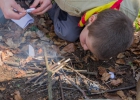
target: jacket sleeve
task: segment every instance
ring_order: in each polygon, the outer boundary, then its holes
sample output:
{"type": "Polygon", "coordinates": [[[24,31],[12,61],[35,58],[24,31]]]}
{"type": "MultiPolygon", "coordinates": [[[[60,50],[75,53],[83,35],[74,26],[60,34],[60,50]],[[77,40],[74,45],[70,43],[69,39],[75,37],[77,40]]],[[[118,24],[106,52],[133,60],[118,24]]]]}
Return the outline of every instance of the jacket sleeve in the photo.
{"type": "Polygon", "coordinates": [[[140,9],[140,0],[123,0],[122,5],[121,3],[120,11],[121,11],[126,15],[133,21],[135,20],[137,16],[140,9]]]}
{"type": "Polygon", "coordinates": [[[88,10],[93,9],[91,8],[97,7],[103,5],[112,1],[115,1],[113,0],[55,0],[55,1],[60,8],[64,11],[65,11],[70,15],[79,17],[83,15],[83,13],[87,11],[88,10]]]}

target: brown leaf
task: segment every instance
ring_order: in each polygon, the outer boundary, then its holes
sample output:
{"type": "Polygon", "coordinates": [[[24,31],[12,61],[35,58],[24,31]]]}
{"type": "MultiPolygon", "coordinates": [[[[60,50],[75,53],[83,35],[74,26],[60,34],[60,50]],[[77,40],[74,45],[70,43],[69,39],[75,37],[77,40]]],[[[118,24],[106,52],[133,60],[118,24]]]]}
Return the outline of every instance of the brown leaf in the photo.
{"type": "Polygon", "coordinates": [[[3,51],[1,54],[2,61],[4,61],[6,57],[6,55],[3,51]]]}
{"type": "Polygon", "coordinates": [[[137,82],[140,78],[140,73],[139,71],[137,75],[136,73],[136,77],[135,78],[137,82]]]}
{"type": "Polygon", "coordinates": [[[102,74],[107,73],[106,68],[105,68],[101,66],[98,67],[99,73],[99,75],[104,75],[102,74]]]}
{"type": "Polygon", "coordinates": [[[2,57],[1,58],[2,54],[2,51],[0,51],[0,66],[4,65],[3,64],[2,57]]]}
{"type": "Polygon", "coordinates": [[[69,44],[62,49],[62,51],[64,51],[70,53],[74,52],[76,49],[76,48],[74,44],[75,43],[71,43],[69,44]]]}
{"type": "Polygon", "coordinates": [[[5,43],[11,48],[18,48],[20,46],[20,42],[16,43],[18,42],[14,43],[12,39],[13,38],[8,38],[6,42],[5,43]]]}
{"type": "Polygon", "coordinates": [[[120,53],[117,55],[117,59],[118,57],[120,59],[125,57],[124,53],[120,53]]]}
{"type": "Polygon", "coordinates": [[[132,95],[136,96],[137,92],[132,90],[129,90],[129,93],[132,95]]]}
{"type": "Polygon", "coordinates": [[[127,97],[127,100],[134,100],[130,97],[127,97]]]}
{"type": "Polygon", "coordinates": [[[53,50],[57,52],[58,53],[60,53],[60,51],[58,47],[59,46],[53,45],[52,46],[53,50]]]}
{"type": "Polygon", "coordinates": [[[125,64],[125,63],[124,59],[119,59],[115,62],[118,64],[125,64]]]}
{"type": "Polygon", "coordinates": [[[134,51],[133,53],[136,55],[140,55],[140,51],[134,51]]]}
{"type": "Polygon", "coordinates": [[[21,71],[17,71],[15,77],[18,78],[24,77],[26,74],[24,71],[20,70],[21,71]]]}
{"type": "Polygon", "coordinates": [[[44,28],[41,30],[45,33],[49,33],[49,31],[45,28],[44,28]]]}
{"type": "Polygon", "coordinates": [[[43,51],[41,48],[38,50],[38,54],[41,54],[43,51]]]}
{"type": "Polygon", "coordinates": [[[110,67],[108,68],[110,72],[114,72],[115,74],[116,70],[112,67],[110,67]]]}
{"type": "Polygon", "coordinates": [[[121,85],[119,84],[123,83],[123,79],[121,78],[120,80],[119,78],[116,80],[111,80],[111,85],[116,86],[121,85]]]}
{"type": "Polygon", "coordinates": [[[122,100],[118,95],[114,95],[107,93],[105,93],[104,96],[105,98],[115,100],[122,100]]]}
{"type": "Polygon", "coordinates": [[[127,98],[124,94],[124,92],[122,91],[117,91],[117,94],[124,100],[128,99],[127,98]]]}
{"type": "Polygon", "coordinates": [[[0,87],[0,91],[3,91],[7,88],[4,87],[0,87]]]}
{"type": "Polygon", "coordinates": [[[13,53],[8,50],[6,50],[6,53],[8,57],[12,57],[13,55],[13,53]]]}
{"type": "Polygon", "coordinates": [[[116,74],[118,75],[122,75],[127,73],[124,71],[117,71],[116,74]]]}
{"type": "Polygon", "coordinates": [[[93,55],[89,57],[94,61],[98,61],[100,60],[96,57],[94,56],[96,55],[93,55]]]}
{"type": "Polygon", "coordinates": [[[102,78],[101,79],[102,81],[106,81],[110,78],[110,74],[105,72],[105,73],[102,74],[102,78]]]}
{"type": "Polygon", "coordinates": [[[57,35],[53,32],[49,32],[49,37],[52,38],[56,36],[57,35]]]}
{"type": "Polygon", "coordinates": [[[14,96],[14,100],[23,100],[21,96],[19,91],[15,91],[14,93],[15,95],[14,96]]]}
{"type": "Polygon", "coordinates": [[[91,56],[88,54],[82,59],[85,61],[86,64],[88,62],[88,58],[91,56]]]}
{"type": "Polygon", "coordinates": [[[140,65],[140,60],[137,59],[133,61],[135,62],[133,63],[138,64],[139,67],[140,65]]]}

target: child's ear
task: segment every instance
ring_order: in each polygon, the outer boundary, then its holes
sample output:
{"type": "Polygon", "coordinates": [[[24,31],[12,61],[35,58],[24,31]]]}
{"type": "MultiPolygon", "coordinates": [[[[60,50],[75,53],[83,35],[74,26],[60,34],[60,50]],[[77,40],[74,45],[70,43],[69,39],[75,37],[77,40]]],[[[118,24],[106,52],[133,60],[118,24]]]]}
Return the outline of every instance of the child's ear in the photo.
{"type": "Polygon", "coordinates": [[[90,24],[94,22],[96,19],[97,15],[95,14],[93,15],[89,18],[89,22],[90,24]]]}
{"type": "Polygon", "coordinates": [[[85,50],[89,50],[89,49],[86,44],[83,44],[83,49],[85,50]]]}

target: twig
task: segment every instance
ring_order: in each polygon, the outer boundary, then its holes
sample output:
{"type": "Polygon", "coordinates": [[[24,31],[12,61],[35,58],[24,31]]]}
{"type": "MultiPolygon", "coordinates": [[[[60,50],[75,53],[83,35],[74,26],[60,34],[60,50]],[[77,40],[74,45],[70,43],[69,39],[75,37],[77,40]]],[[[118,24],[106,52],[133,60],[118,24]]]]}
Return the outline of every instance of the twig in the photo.
{"type": "Polygon", "coordinates": [[[24,67],[27,69],[35,70],[39,71],[43,71],[45,69],[41,68],[31,67],[24,67]]]}
{"type": "Polygon", "coordinates": [[[27,84],[41,76],[42,76],[42,74],[46,73],[46,70],[44,70],[40,75],[36,76],[35,76],[24,83],[27,84]]]}
{"type": "Polygon", "coordinates": [[[63,76],[59,75],[59,83],[61,95],[62,100],[64,100],[64,96],[62,86],[62,81],[61,83],[62,77],[63,76]]]}
{"type": "Polygon", "coordinates": [[[110,89],[111,89],[109,85],[104,81],[103,80],[103,84],[104,84],[110,89]]]}
{"type": "Polygon", "coordinates": [[[44,53],[45,57],[46,67],[48,75],[48,92],[49,100],[52,100],[52,78],[51,80],[52,72],[50,68],[49,68],[47,54],[45,46],[43,49],[44,49],[44,53]]]}
{"type": "Polygon", "coordinates": [[[136,88],[137,92],[136,96],[136,100],[140,100],[140,77],[139,80],[138,80],[136,88]]]}
{"type": "Polygon", "coordinates": [[[63,74],[68,81],[80,91],[83,95],[85,99],[88,99],[88,97],[87,97],[85,92],[77,85],[65,75],[64,71],[63,74]]]}
{"type": "Polygon", "coordinates": [[[16,66],[20,66],[19,62],[8,61],[6,60],[2,62],[4,62],[4,63],[9,65],[16,66]]]}
{"type": "Polygon", "coordinates": [[[71,67],[67,65],[67,67],[78,74],[81,78],[86,79],[91,82],[97,83],[96,82],[89,79],[88,78],[81,74],[77,71],[71,67]]]}
{"type": "MultiPolygon", "coordinates": [[[[86,70],[74,70],[80,73],[85,74],[93,75],[97,76],[97,72],[89,72],[86,70]]],[[[70,70],[71,69],[64,68],[62,68],[68,72],[72,72],[70,73],[75,72],[70,70]]]]}
{"type": "Polygon", "coordinates": [[[137,86],[135,85],[131,86],[125,87],[124,88],[120,88],[109,90],[96,93],[92,93],[87,96],[90,96],[100,94],[104,93],[115,92],[121,90],[125,90],[129,89],[134,88],[137,86]]]}

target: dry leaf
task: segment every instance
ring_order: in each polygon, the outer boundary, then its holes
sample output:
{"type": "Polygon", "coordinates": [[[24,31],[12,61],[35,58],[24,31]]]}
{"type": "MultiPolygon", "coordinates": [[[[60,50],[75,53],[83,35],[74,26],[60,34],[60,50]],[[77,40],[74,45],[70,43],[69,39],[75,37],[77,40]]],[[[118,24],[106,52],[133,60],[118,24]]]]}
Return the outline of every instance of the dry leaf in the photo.
{"type": "Polygon", "coordinates": [[[57,35],[53,32],[50,32],[49,35],[50,38],[52,38],[56,36],[57,35]]]}
{"type": "Polygon", "coordinates": [[[3,51],[1,54],[2,61],[4,61],[6,59],[6,55],[3,51]]]}
{"type": "Polygon", "coordinates": [[[121,78],[122,79],[118,78],[117,80],[111,80],[111,85],[116,86],[121,85],[119,84],[123,83],[123,79],[121,78]]]}
{"type": "Polygon", "coordinates": [[[115,73],[116,71],[114,68],[110,67],[107,69],[111,72],[115,73]]]}
{"type": "Polygon", "coordinates": [[[137,59],[132,62],[139,65],[140,65],[140,59],[137,59]]]}
{"type": "Polygon", "coordinates": [[[103,73],[102,76],[101,80],[103,81],[107,81],[110,77],[110,74],[108,73],[103,73]]]}
{"type": "Polygon", "coordinates": [[[106,68],[105,68],[101,66],[98,67],[99,73],[99,75],[104,75],[102,74],[107,73],[106,68]]]}
{"type": "Polygon", "coordinates": [[[124,59],[119,59],[115,62],[118,64],[125,64],[125,63],[124,59]]]}
{"type": "Polygon", "coordinates": [[[124,93],[123,91],[117,91],[117,94],[124,100],[128,99],[127,98],[124,93]]]}
{"type": "Polygon", "coordinates": [[[108,94],[110,93],[105,93],[104,96],[105,98],[115,100],[122,100],[118,95],[108,94]]]}
{"type": "Polygon", "coordinates": [[[45,28],[44,28],[41,30],[45,33],[49,33],[49,31],[45,28]]]}
{"type": "Polygon", "coordinates": [[[130,52],[126,51],[125,54],[125,55],[129,57],[130,56],[131,56],[130,52]]]}
{"type": "Polygon", "coordinates": [[[140,77],[140,72],[138,72],[138,75],[137,73],[135,79],[138,81],[140,77]]]}
{"type": "Polygon", "coordinates": [[[134,100],[130,97],[127,97],[127,100],[134,100]]]}
{"type": "Polygon", "coordinates": [[[22,98],[19,91],[15,91],[14,94],[15,94],[14,97],[15,100],[22,100],[22,98]]]}
{"type": "Polygon", "coordinates": [[[4,65],[3,64],[2,57],[2,51],[0,51],[0,66],[4,65]]]}
{"type": "Polygon", "coordinates": [[[133,53],[136,55],[140,55],[140,51],[134,51],[133,53]]]}
{"type": "Polygon", "coordinates": [[[88,62],[88,58],[91,56],[88,54],[82,59],[85,61],[86,64],[88,62]]]}
{"type": "Polygon", "coordinates": [[[96,57],[94,56],[96,55],[93,55],[89,57],[94,61],[98,61],[100,60],[96,57]]]}
{"type": "Polygon", "coordinates": [[[62,51],[64,51],[70,53],[74,52],[76,49],[76,48],[74,44],[75,43],[71,43],[69,44],[62,49],[62,51]]]}
{"type": "Polygon", "coordinates": [[[121,75],[126,74],[126,72],[124,71],[119,70],[121,71],[116,71],[117,76],[118,75],[121,75]]]}
{"type": "Polygon", "coordinates": [[[13,55],[13,53],[8,50],[6,50],[6,53],[8,57],[12,57],[13,55]]]}
{"type": "Polygon", "coordinates": [[[53,45],[52,46],[53,50],[57,52],[58,53],[60,53],[60,51],[58,47],[59,46],[53,45]]]}
{"type": "Polygon", "coordinates": [[[18,48],[20,46],[20,42],[16,43],[13,42],[12,38],[8,38],[6,42],[5,43],[11,48],[18,48]]]}
{"type": "Polygon", "coordinates": [[[2,87],[0,87],[0,91],[3,91],[7,88],[2,87]]]}
{"type": "Polygon", "coordinates": [[[132,90],[129,90],[129,92],[133,97],[133,95],[136,96],[137,92],[132,90]]]}
{"type": "Polygon", "coordinates": [[[41,54],[43,51],[41,48],[38,50],[38,54],[41,54]]]}
{"type": "Polygon", "coordinates": [[[26,74],[26,72],[21,70],[19,71],[17,71],[15,77],[18,78],[24,77],[26,74]]]}
{"type": "Polygon", "coordinates": [[[136,100],[140,100],[140,79],[139,79],[136,86],[137,93],[136,96],[136,100]]]}
{"type": "Polygon", "coordinates": [[[120,59],[125,57],[124,53],[120,53],[117,55],[117,59],[118,57],[120,59]]]}

